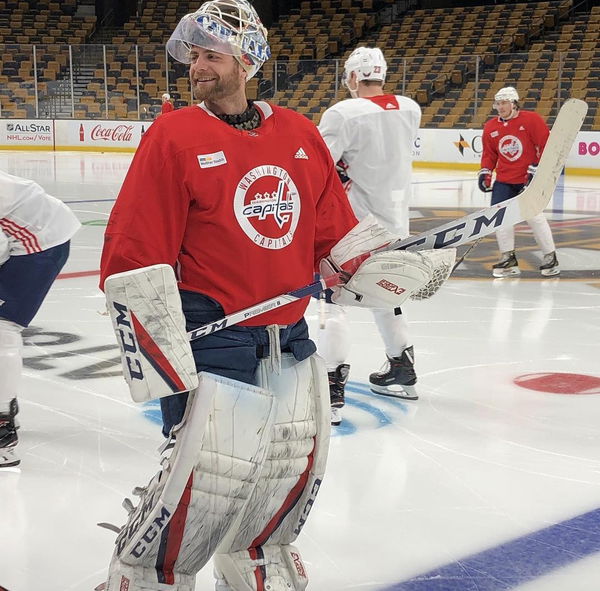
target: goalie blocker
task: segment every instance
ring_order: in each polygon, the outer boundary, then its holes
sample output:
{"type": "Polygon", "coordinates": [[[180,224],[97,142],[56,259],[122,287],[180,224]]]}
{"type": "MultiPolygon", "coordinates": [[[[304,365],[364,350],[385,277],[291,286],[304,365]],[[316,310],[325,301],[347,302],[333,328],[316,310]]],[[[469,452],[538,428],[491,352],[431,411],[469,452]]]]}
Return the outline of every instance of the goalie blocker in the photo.
{"type": "Polygon", "coordinates": [[[173,269],[167,265],[155,265],[108,276],[104,286],[108,309],[120,349],[124,377],[128,385],[133,400],[139,402],[192,390],[198,385],[196,368],[190,344],[185,331],[185,322],[179,293],[173,269]]]}

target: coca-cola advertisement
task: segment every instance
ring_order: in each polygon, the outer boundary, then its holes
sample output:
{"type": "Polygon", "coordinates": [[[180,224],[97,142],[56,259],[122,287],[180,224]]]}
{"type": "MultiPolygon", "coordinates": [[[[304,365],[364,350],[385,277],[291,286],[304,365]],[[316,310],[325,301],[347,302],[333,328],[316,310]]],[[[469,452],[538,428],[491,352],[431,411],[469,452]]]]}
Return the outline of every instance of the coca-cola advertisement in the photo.
{"type": "Polygon", "coordinates": [[[129,125],[120,123],[106,124],[99,123],[92,128],[90,135],[90,139],[93,141],[101,140],[102,141],[108,140],[114,142],[129,142],[133,139],[134,130],[133,125],[129,124],[129,125]]]}
{"type": "Polygon", "coordinates": [[[148,129],[150,122],[133,121],[83,120],[76,121],[68,120],[56,121],[56,143],[57,149],[66,150],[71,149],[93,151],[135,151],[144,133],[148,129]]]}

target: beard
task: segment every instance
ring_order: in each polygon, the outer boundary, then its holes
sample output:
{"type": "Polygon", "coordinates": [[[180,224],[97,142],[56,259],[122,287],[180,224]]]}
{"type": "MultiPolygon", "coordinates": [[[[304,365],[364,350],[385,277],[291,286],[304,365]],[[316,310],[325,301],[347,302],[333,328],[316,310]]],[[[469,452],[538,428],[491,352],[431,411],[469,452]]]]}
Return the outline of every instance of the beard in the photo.
{"type": "Polygon", "coordinates": [[[221,76],[216,75],[216,80],[212,82],[198,85],[193,84],[193,93],[196,100],[201,101],[215,101],[236,94],[244,84],[240,78],[239,73],[239,66],[233,68],[230,72],[225,75],[221,76]]]}

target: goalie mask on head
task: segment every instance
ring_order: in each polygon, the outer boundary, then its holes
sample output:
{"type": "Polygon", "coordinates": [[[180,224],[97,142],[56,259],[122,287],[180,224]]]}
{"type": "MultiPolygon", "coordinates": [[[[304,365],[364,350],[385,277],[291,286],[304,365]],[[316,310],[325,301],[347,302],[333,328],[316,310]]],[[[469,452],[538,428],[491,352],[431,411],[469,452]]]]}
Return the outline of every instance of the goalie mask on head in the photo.
{"type": "Polygon", "coordinates": [[[166,47],[170,55],[178,61],[187,64],[191,63],[190,52],[192,45],[220,53],[234,56],[247,73],[247,79],[252,78],[271,55],[267,39],[267,32],[253,6],[245,0],[211,0],[203,4],[198,10],[183,17],[167,42],[166,47]]]}
{"type": "Polygon", "coordinates": [[[359,47],[352,52],[346,61],[344,66],[343,83],[352,93],[356,92],[356,88],[349,87],[351,74],[354,72],[356,76],[356,83],[371,80],[384,82],[386,77],[387,68],[387,64],[382,52],[377,48],[359,47]]]}

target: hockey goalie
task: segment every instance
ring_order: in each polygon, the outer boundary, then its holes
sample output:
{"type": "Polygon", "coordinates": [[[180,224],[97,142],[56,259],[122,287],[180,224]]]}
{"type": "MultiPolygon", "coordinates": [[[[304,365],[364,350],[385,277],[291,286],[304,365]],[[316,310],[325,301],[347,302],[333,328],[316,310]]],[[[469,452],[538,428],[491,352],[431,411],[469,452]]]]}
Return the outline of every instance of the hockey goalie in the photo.
{"type": "Polygon", "coordinates": [[[448,276],[455,256],[451,248],[440,254],[377,251],[395,239],[368,218],[357,225],[327,148],[310,121],[291,111],[246,98],[245,85],[269,56],[267,33],[251,5],[244,0],[211,0],[179,22],[166,47],[174,58],[189,65],[190,78],[198,104],[160,117],[143,137],[109,219],[101,263],[101,279],[122,357],[124,374],[134,401],[160,398],[165,437],[160,468],[147,485],[134,491],[140,497],[137,506],[127,499],[128,520],[119,531],[104,588],[110,591],[193,591],[197,573],[212,559],[218,591],[301,591],[308,585],[307,572],[295,542],[311,511],[324,476],[330,429],[329,393],[326,370],[316,354],[303,316],[309,298],[275,301],[236,325],[219,324],[211,333],[191,341],[187,332],[311,282],[318,269],[343,305],[395,308],[411,296],[426,297],[448,276]]]}

